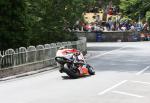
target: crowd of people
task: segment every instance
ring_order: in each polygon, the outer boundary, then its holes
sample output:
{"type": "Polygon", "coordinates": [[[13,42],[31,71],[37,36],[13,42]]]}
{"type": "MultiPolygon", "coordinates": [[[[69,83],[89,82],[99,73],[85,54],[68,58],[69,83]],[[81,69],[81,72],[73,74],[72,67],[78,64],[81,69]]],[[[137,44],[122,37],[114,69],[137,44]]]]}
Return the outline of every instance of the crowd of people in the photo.
{"type": "Polygon", "coordinates": [[[107,31],[111,31],[109,30],[114,31],[149,31],[149,27],[147,22],[141,23],[143,22],[132,22],[127,20],[125,21],[118,20],[114,21],[110,18],[109,17],[108,21],[107,21],[105,26],[107,31]]]}
{"type": "MultiPolygon", "coordinates": [[[[147,21],[142,21],[139,19],[138,21],[132,20],[123,16],[122,17],[119,11],[119,7],[113,6],[112,3],[111,1],[110,3],[104,11],[103,9],[103,15],[107,14],[106,15],[105,20],[104,19],[103,20],[101,16],[97,15],[93,16],[94,22],[89,22],[91,23],[87,22],[77,21],[77,22],[74,26],[72,30],[74,32],[101,32],[114,31],[118,31],[122,32],[127,31],[137,32],[141,34],[140,35],[141,40],[150,40],[150,29],[149,25],[147,21]]],[[[97,7],[96,9],[92,9],[98,11],[97,7]]],[[[96,14],[95,11],[94,13],[96,14]]]]}
{"type": "Polygon", "coordinates": [[[86,12],[90,12],[89,11],[94,13],[95,14],[97,15],[93,16],[94,23],[93,21],[91,22],[87,22],[77,21],[76,25],[74,26],[73,31],[81,32],[82,31],[92,32],[99,31],[142,31],[146,32],[150,30],[149,27],[149,26],[148,22],[144,21],[146,22],[141,22],[140,18],[138,22],[133,21],[135,20],[130,20],[130,19],[125,17],[120,14],[120,12],[119,7],[116,6],[112,4],[112,2],[111,0],[105,9],[103,9],[93,8],[86,12]],[[101,16],[95,13],[98,12],[103,12],[103,17],[101,14],[101,16]],[[105,15],[107,16],[104,16],[105,15]]]}
{"type": "Polygon", "coordinates": [[[122,21],[122,18],[118,18],[116,19],[115,17],[115,19],[111,17],[106,21],[101,21],[97,22],[97,21],[90,23],[86,23],[80,22],[77,24],[75,26],[73,30],[74,31],[80,32],[85,31],[89,32],[102,31],[142,31],[146,32],[150,30],[148,23],[146,21],[142,23],[143,22],[135,22],[127,20],[122,21]]]}

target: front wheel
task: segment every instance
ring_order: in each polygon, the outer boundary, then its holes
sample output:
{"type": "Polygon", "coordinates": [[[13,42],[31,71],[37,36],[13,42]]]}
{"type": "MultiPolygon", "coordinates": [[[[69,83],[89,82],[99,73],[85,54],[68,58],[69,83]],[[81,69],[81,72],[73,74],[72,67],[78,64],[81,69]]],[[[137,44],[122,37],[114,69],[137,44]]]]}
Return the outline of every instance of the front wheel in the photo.
{"type": "Polygon", "coordinates": [[[90,75],[95,75],[95,72],[93,67],[88,64],[87,65],[88,71],[90,75]]]}

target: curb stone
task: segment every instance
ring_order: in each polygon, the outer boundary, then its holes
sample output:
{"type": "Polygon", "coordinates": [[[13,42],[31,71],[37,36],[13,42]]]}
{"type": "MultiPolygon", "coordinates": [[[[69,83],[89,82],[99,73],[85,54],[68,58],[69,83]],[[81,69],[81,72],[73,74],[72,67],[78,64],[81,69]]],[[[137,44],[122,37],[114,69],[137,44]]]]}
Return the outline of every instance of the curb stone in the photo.
{"type": "Polygon", "coordinates": [[[17,78],[24,77],[36,74],[47,71],[50,71],[55,70],[59,67],[57,66],[52,66],[50,67],[46,67],[46,68],[34,71],[24,73],[16,75],[3,78],[0,78],[0,82],[3,81],[9,80],[17,78]]]}

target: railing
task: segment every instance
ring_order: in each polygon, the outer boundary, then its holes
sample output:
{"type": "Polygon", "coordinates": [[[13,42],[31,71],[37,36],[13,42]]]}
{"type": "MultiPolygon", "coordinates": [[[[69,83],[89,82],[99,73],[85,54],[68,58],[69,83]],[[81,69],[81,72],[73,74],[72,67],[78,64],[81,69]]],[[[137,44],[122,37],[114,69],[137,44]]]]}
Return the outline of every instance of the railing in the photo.
{"type": "Polygon", "coordinates": [[[39,45],[35,47],[36,46],[30,46],[26,48],[24,47],[20,47],[20,48],[15,50],[11,49],[9,49],[4,52],[0,52],[0,70],[2,70],[15,67],[16,66],[24,65],[38,62],[47,61],[49,62],[49,65],[54,65],[55,63],[54,57],[55,57],[56,52],[58,49],[58,48],[63,46],[69,48],[75,48],[79,50],[84,53],[86,52],[86,38],[82,37],[82,38],[79,39],[81,40],[70,42],[63,42],[47,44],[43,45],[39,45]]]}

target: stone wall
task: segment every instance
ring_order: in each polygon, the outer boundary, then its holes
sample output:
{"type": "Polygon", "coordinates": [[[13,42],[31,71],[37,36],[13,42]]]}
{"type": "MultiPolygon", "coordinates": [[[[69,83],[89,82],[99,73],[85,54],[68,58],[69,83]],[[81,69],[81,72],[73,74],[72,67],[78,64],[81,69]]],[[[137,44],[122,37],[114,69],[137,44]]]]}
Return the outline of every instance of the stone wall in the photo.
{"type": "Polygon", "coordinates": [[[58,49],[59,48],[63,46],[64,47],[71,48],[75,48],[79,50],[84,54],[86,54],[87,50],[86,43],[86,38],[84,37],[80,37],[80,38],[78,41],[66,42],[53,43],[49,44],[34,46],[30,46],[26,48],[24,47],[20,47],[20,48],[15,50],[11,49],[6,50],[3,55],[0,52],[0,78],[2,78],[6,77],[20,74],[32,71],[39,70],[40,70],[46,67],[51,66],[55,66],[56,64],[55,59],[56,53],[58,49]]]}
{"type": "Polygon", "coordinates": [[[133,32],[125,31],[127,32],[113,31],[110,31],[106,32],[96,32],[98,33],[94,32],[82,32],[74,33],[79,37],[85,37],[87,38],[87,42],[97,42],[95,41],[100,42],[115,42],[119,41],[126,42],[134,41],[134,37],[136,36],[137,37],[136,39],[138,40],[139,33],[137,32],[133,32]]]}

